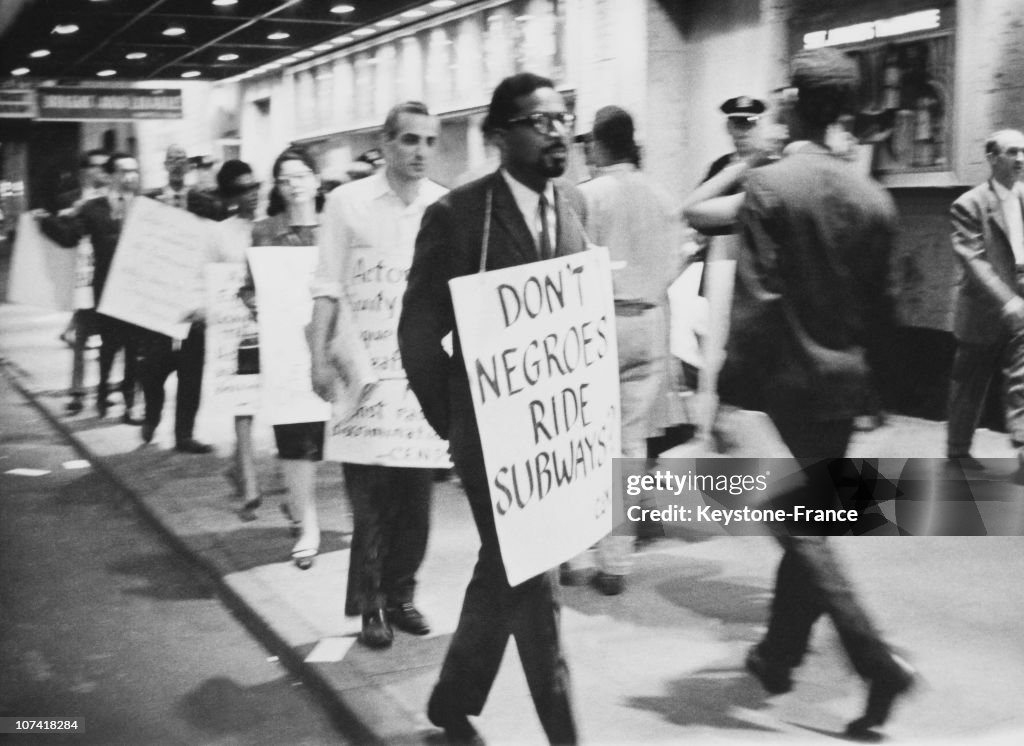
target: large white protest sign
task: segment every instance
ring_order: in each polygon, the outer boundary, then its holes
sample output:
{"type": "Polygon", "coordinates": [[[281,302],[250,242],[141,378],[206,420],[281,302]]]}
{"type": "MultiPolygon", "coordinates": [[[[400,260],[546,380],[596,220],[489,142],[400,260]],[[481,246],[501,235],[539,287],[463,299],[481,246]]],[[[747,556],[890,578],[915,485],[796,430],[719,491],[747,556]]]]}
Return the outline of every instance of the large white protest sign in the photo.
{"type": "Polygon", "coordinates": [[[18,219],[16,239],[13,247],[7,293],[8,302],[37,306],[53,310],[72,310],[73,288],[75,272],[76,251],[62,247],[52,241],[41,232],[32,213],[24,212],[18,219]]]}
{"type": "Polygon", "coordinates": [[[183,210],[143,197],[136,197],[131,203],[109,273],[98,311],[148,329],[180,339],[188,336],[189,324],[183,320],[202,306],[204,294],[202,268],[209,256],[215,223],[183,210]]]}
{"type": "Polygon", "coordinates": [[[216,263],[206,265],[204,271],[206,294],[206,317],[205,358],[203,391],[204,397],[210,397],[217,408],[239,415],[255,415],[260,399],[260,380],[258,365],[252,365],[245,357],[250,354],[258,362],[258,347],[252,346],[257,340],[256,319],[237,293],[246,278],[246,265],[239,263],[216,263]]]}
{"type": "Polygon", "coordinates": [[[363,248],[349,250],[345,281],[347,310],[344,318],[351,318],[359,335],[352,343],[363,343],[372,371],[379,380],[352,415],[337,407],[329,429],[325,458],[345,462],[405,467],[444,468],[450,466],[446,442],[438,438],[423,416],[417,399],[408,386],[397,343],[397,329],[411,258],[408,253],[363,248]]]}
{"type": "Polygon", "coordinates": [[[251,247],[247,254],[255,283],[258,312],[260,374],[263,391],[260,412],[271,424],[284,424],[325,421],[330,418],[330,406],[312,391],[310,354],[307,337],[307,328],[311,320],[313,302],[310,292],[310,285],[317,258],[317,246],[285,246],[280,247],[251,247]]]}
{"type": "Polygon", "coordinates": [[[596,248],[583,253],[454,279],[450,283],[458,330],[478,424],[498,537],[509,582],[515,585],[574,556],[612,529],[612,458],[619,456],[620,406],[614,308],[608,249],[596,248]]]}

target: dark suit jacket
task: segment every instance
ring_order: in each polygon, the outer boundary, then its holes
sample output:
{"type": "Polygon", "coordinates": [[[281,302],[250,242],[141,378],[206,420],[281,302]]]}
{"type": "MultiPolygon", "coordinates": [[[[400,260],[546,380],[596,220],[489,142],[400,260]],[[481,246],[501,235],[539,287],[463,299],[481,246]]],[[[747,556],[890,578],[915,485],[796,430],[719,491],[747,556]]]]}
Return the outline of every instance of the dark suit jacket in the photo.
{"type": "Polygon", "coordinates": [[[65,217],[49,216],[40,220],[40,228],[44,234],[60,245],[69,248],[75,247],[83,236],[89,236],[94,254],[94,264],[93,287],[96,307],[98,307],[122,228],[122,220],[114,220],[110,203],[106,195],[86,201],[75,215],[65,217]]]}
{"type": "MultiPolygon", "coordinates": [[[[1016,294],[1015,260],[1010,243],[1001,203],[990,181],[977,186],[959,197],[951,206],[952,232],[952,246],[961,263],[954,304],[954,334],[959,341],[982,344],[992,344],[1003,338],[1007,328],[1001,316],[1001,307],[1016,294]]],[[[1024,199],[1020,199],[1021,209],[1024,210],[1024,199]]]]}
{"type": "MultiPolygon", "coordinates": [[[[493,270],[530,263],[540,259],[534,240],[508,186],[499,171],[449,192],[425,211],[418,236],[399,323],[399,345],[407,377],[429,423],[440,436],[447,439],[452,412],[472,419],[472,405],[466,413],[469,390],[457,334],[453,339],[454,357],[448,357],[440,342],[454,327],[454,314],[448,284],[449,279],[479,272],[484,222],[486,194],[489,190],[493,193],[491,226],[486,270],[493,270]],[[451,397],[456,397],[457,405],[453,407],[451,397]]],[[[581,226],[585,215],[585,201],[575,188],[567,184],[556,183],[556,205],[558,229],[556,256],[584,251],[588,246],[581,226]]]]}
{"type": "MultiPolygon", "coordinates": [[[[190,187],[186,192],[186,203],[184,208],[190,212],[204,218],[220,221],[227,217],[226,211],[218,198],[214,194],[190,187]]],[[[143,192],[144,196],[163,202],[163,187],[143,192]]]]}
{"type": "Polygon", "coordinates": [[[890,355],[895,324],[890,265],[895,236],[896,212],[889,194],[850,164],[811,144],[773,164],[750,171],[739,221],[742,245],[738,262],[730,332],[719,387],[723,401],[767,412],[774,417],[818,421],[846,419],[869,411],[878,404],[871,371],[880,360],[890,355]]]}

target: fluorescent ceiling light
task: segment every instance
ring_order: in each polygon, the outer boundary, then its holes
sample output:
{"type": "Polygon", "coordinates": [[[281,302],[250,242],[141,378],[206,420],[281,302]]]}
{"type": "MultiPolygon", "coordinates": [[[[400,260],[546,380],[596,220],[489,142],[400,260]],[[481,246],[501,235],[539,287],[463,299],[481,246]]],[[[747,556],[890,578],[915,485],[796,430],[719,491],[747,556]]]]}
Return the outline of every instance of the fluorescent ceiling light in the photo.
{"type": "Polygon", "coordinates": [[[147,57],[147,53],[143,52],[132,52],[125,55],[125,59],[132,60],[136,60],[143,59],[147,57]]]}
{"type": "Polygon", "coordinates": [[[79,30],[79,26],[70,22],[69,24],[59,24],[53,28],[53,33],[64,35],[75,33],[79,30]]]}
{"type": "Polygon", "coordinates": [[[351,13],[355,11],[355,7],[351,5],[347,4],[341,4],[331,7],[330,12],[337,14],[344,14],[351,13]]]}
{"type": "Polygon", "coordinates": [[[267,40],[283,40],[289,38],[290,34],[286,32],[281,31],[277,31],[267,35],[267,40]]]}
{"type": "Polygon", "coordinates": [[[31,71],[26,67],[20,67],[15,69],[11,70],[11,74],[15,76],[22,76],[27,74],[31,71]]]}
{"type": "Polygon", "coordinates": [[[118,71],[111,69],[104,69],[96,73],[98,77],[108,77],[116,75],[118,71]]]}
{"type": "Polygon", "coordinates": [[[46,57],[50,55],[50,51],[46,49],[40,49],[32,52],[28,55],[32,58],[41,58],[46,57]]]}
{"type": "Polygon", "coordinates": [[[180,26],[170,26],[165,29],[162,33],[166,36],[179,36],[185,34],[186,32],[185,28],[180,26]]]}
{"type": "Polygon", "coordinates": [[[240,55],[233,53],[226,53],[218,56],[217,59],[219,61],[233,61],[238,59],[240,55]]]}
{"type": "Polygon", "coordinates": [[[181,75],[182,78],[191,78],[198,77],[201,73],[198,71],[193,70],[191,71],[183,72],[181,75]]]}

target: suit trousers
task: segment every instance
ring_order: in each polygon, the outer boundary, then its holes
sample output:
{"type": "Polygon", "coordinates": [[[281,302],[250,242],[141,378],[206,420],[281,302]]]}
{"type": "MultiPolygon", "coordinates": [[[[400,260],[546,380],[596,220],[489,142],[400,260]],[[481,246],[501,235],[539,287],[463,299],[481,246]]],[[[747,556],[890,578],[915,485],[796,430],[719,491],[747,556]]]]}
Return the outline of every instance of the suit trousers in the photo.
{"type": "Polygon", "coordinates": [[[353,508],[353,532],[346,608],[356,607],[364,614],[383,608],[394,607],[414,599],[417,572],[425,555],[429,533],[433,469],[395,467],[342,463],[346,489],[353,508]]]}
{"type": "Polygon", "coordinates": [[[560,646],[560,607],[555,595],[557,586],[551,572],[540,574],[514,587],[509,585],[500,552],[478,431],[472,413],[472,405],[467,383],[463,380],[451,382],[452,415],[449,437],[454,466],[463,483],[481,542],[477,563],[466,591],[458,624],[446,655],[434,695],[459,711],[474,715],[480,715],[496,676],[510,636],[514,637],[534,705],[549,742],[557,744],[576,744],[577,734],[572,708],[569,671],[560,646]]]}
{"type": "Polygon", "coordinates": [[[1005,386],[1003,397],[1007,428],[1015,445],[1024,446],[1024,334],[1012,334],[1004,341],[992,344],[981,344],[958,341],[951,376],[947,433],[947,455],[958,456],[969,453],[993,375],[998,366],[1004,372],[1005,386]]]}
{"type": "MultiPolygon", "coordinates": [[[[781,535],[777,538],[785,551],[778,570],[768,629],[759,647],[762,656],[774,664],[787,668],[798,667],[806,653],[813,625],[823,615],[829,616],[835,626],[842,645],[854,668],[861,677],[869,680],[892,672],[895,666],[890,651],[858,599],[826,536],[781,535]]],[[[834,494],[835,489],[825,460],[844,456],[852,431],[852,420],[816,422],[797,422],[771,417],[783,440],[805,470],[806,485],[778,499],[788,506],[790,502],[811,506],[819,505],[826,495],[834,494]]]]}
{"type": "Polygon", "coordinates": [[[96,312],[96,324],[101,340],[101,347],[99,353],[99,381],[97,391],[97,400],[104,401],[109,391],[109,382],[111,371],[117,352],[123,350],[124,360],[124,369],[121,390],[126,410],[130,410],[134,405],[136,381],[138,370],[138,341],[141,328],[116,318],[96,312]]]}
{"type": "Polygon", "coordinates": [[[145,422],[155,428],[160,423],[165,399],[165,383],[171,372],[177,372],[178,378],[174,429],[176,443],[192,438],[194,426],[200,403],[205,351],[205,323],[196,321],[191,326],[187,337],[181,342],[180,349],[174,350],[174,341],[171,337],[148,330],[142,330],[139,347],[140,357],[140,375],[145,401],[145,422]]]}

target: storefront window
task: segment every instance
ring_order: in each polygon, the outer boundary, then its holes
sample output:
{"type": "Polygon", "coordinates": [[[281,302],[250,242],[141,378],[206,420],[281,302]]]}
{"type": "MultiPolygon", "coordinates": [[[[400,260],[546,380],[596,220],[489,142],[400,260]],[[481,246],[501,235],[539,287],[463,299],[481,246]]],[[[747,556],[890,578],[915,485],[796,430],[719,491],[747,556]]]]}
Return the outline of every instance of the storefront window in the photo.
{"type": "Polygon", "coordinates": [[[954,5],[920,8],[921,3],[868,4],[867,10],[876,13],[888,8],[887,14],[865,19],[863,7],[851,18],[850,10],[794,19],[796,48],[836,47],[858,60],[862,81],[857,113],[849,125],[860,142],[874,146],[872,168],[878,174],[902,174],[951,170],[954,99],[954,5]]]}

